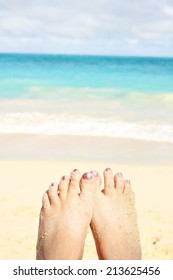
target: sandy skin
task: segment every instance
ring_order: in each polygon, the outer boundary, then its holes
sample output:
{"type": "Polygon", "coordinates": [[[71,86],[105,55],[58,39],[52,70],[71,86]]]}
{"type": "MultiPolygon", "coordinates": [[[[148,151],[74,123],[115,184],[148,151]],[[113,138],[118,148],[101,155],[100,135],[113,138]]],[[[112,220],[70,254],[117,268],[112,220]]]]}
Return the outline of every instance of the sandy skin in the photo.
{"type": "Polygon", "coordinates": [[[99,259],[104,260],[134,260],[141,259],[141,248],[138,229],[137,220],[137,216],[135,206],[135,199],[134,194],[131,188],[130,180],[124,180],[122,173],[117,173],[114,177],[111,168],[107,168],[104,172],[104,188],[105,189],[101,190],[101,180],[100,176],[95,174],[95,180],[97,187],[95,203],[91,225],[91,229],[94,237],[97,251],[99,259]]]}
{"type": "Polygon", "coordinates": [[[37,253],[36,258],[39,260],[78,260],[82,259],[87,231],[89,225],[91,221],[94,203],[95,191],[96,190],[92,174],[90,173],[85,173],[80,180],[80,172],[75,169],[71,174],[70,178],[67,176],[63,176],[60,181],[59,185],[53,184],[49,187],[48,191],[44,194],[42,202],[42,208],[40,214],[40,218],[38,234],[37,249],[37,253]]]}
{"type": "Polygon", "coordinates": [[[86,173],[80,178],[80,172],[76,169],[71,172],[70,178],[67,176],[63,176],[60,181],[59,185],[53,183],[43,197],[39,225],[37,247],[37,254],[36,258],[42,260],[80,260],[83,256],[85,241],[89,224],[90,224],[94,238],[99,259],[103,260],[130,259],[141,259],[141,249],[138,230],[134,195],[132,191],[130,181],[124,180],[122,174],[118,172],[114,177],[111,169],[107,168],[104,172],[104,189],[101,191],[101,179],[97,171],[93,171],[86,173]]]}

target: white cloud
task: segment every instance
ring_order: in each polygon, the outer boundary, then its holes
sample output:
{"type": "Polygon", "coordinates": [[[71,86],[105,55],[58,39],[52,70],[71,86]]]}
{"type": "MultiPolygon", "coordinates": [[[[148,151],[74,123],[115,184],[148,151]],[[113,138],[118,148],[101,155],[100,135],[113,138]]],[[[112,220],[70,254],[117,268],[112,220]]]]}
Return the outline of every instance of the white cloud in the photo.
{"type": "Polygon", "coordinates": [[[151,44],[162,55],[170,54],[173,55],[173,43],[172,34],[173,18],[172,20],[173,10],[173,6],[171,6],[171,1],[165,0],[155,1],[157,0],[147,0],[143,1],[135,0],[125,0],[121,1],[109,0],[90,0],[86,1],[82,0],[32,0],[28,1],[16,0],[0,0],[0,51],[39,52],[55,52],[59,53],[70,52],[76,53],[121,54],[146,54],[150,55],[151,49],[151,44]],[[164,39],[170,37],[169,41],[164,39]]]}
{"type": "Polygon", "coordinates": [[[173,17],[173,6],[165,6],[164,8],[164,12],[165,14],[173,17]]]}
{"type": "Polygon", "coordinates": [[[131,38],[126,38],[126,42],[131,45],[135,45],[138,44],[139,40],[131,38]]]}

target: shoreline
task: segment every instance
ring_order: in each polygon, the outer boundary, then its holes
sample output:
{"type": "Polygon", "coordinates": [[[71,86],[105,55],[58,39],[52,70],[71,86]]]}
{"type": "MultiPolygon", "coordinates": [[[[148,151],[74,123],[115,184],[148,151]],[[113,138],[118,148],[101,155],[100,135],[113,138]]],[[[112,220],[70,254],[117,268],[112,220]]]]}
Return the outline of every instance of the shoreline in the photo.
{"type": "Polygon", "coordinates": [[[56,160],[67,161],[97,161],[124,164],[142,164],[146,165],[151,164],[161,165],[168,164],[168,165],[173,164],[173,143],[153,142],[144,141],[140,140],[115,138],[108,137],[86,136],[60,135],[62,136],[50,135],[15,134],[0,134],[0,160],[48,160],[52,161],[56,160]]]}

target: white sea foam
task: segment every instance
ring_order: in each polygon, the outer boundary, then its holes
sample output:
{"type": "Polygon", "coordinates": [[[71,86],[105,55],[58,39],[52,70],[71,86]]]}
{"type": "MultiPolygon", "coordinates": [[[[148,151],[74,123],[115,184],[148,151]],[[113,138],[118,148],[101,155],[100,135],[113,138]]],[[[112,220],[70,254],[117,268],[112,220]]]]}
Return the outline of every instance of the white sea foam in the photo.
{"type": "Polygon", "coordinates": [[[173,143],[173,124],[160,124],[152,122],[145,123],[143,122],[135,122],[121,121],[113,120],[108,118],[81,116],[70,115],[60,114],[61,115],[53,114],[49,114],[34,112],[24,112],[22,113],[4,113],[0,114],[0,133],[20,133],[33,134],[56,135],[78,135],[101,136],[105,136],[117,138],[127,138],[143,140],[147,141],[151,141],[166,142],[173,143]]]}

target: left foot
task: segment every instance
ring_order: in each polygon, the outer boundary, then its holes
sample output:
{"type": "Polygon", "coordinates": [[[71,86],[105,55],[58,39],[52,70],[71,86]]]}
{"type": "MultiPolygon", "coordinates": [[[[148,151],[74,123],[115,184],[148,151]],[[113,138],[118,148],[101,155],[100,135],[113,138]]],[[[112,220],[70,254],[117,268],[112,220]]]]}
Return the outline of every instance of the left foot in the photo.
{"type": "Polygon", "coordinates": [[[43,196],[42,207],[40,214],[40,218],[38,234],[37,249],[37,254],[36,258],[39,260],[75,260],[82,259],[87,231],[89,225],[91,221],[94,203],[95,191],[95,186],[93,176],[90,172],[83,175],[81,179],[79,171],[75,169],[71,173],[70,179],[69,177],[63,175],[57,188],[56,184],[51,185],[48,190],[43,196]]]}

